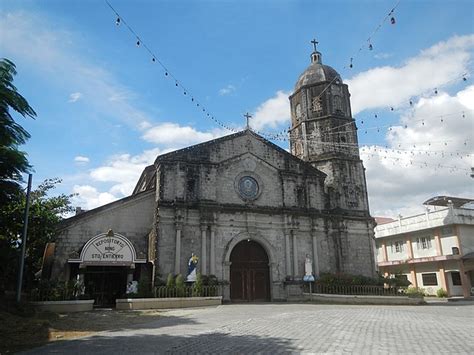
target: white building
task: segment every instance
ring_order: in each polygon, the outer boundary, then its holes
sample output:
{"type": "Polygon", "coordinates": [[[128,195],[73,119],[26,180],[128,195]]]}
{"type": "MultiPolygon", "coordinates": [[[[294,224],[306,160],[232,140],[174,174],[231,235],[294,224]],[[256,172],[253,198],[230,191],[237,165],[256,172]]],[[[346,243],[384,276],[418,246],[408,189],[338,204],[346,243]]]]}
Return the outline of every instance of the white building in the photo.
{"type": "Polygon", "coordinates": [[[399,217],[398,220],[380,224],[375,228],[376,256],[379,271],[386,275],[399,275],[408,279],[413,287],[422,287],[427,294],[436,295],[437,289],[443,289],[447,291],[449,296],[461,296],[468,297],[473,293],[474,279],[474,209],[465,207],[474,201],[470,199],[441,196],[430,199],[423,204],[427,206],[425,213],[408,217],[399,217]]]}

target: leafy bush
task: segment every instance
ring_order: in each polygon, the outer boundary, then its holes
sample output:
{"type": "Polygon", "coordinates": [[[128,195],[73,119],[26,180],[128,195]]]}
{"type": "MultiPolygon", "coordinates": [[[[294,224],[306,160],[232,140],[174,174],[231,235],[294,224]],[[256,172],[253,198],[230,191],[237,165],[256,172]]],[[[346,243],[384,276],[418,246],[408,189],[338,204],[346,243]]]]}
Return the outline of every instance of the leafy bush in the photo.
{"type": "Polygon", "coordinates": [[[88,299],[88,296],[82,294],[82,285],[73,280],[62,282],[64,281],[56,281],[44,280],[39,283],[38,287],[31,290],[30,295],[30,301],[60,301],[67,300],[88,299]]]}
{"type": "Polygon", "coordinates": [[[172,274],[170,273],[167,278],[166,285],[168,288],[172,288],[175,287],[175,280],[172,274]]]}
{"type": "Polygon", "coordinates": [[[448,295],[447,291],[441,288],[437,290],[437,297],[440,298],[447,298],[448,296],[448,295]]]}
{"type": "Polygon", "coordinates": [[[203,290],[203,278],[201,274],[202,273],[198,273],[196,277],[196,281],[194,282],[192,295],[195,297],[197,297],[202,296],[203,290]]]}
{"type": "Polygon", "coordinates": [[[176,296],[179,297],[184,297],[185,293],[185,288],[184,277],[180,274],[178,274],[175,281],[176,286],[176,296]]]}
{"type": "Polygon", "coordinates": [[[410,297],[424,297],[425,295],[424,289],[423,288],[413,287],[408,287],[406,290],[406,295],[408,295],[410,297]]]}
{"type": "Polygon", "coordinates": [[[143,275],[138,282],[137,289],[137,296],[141,298],[145,298],[152,297],[151,284],[150,280],[147,275],[143,275]]]}
{"type": "Polygon", "coordinates": [[[216,286],[220,283],[215,275],[202,275],[203,285],[204,286],[216,286]]]}
{"type": "Polygon", "coordinates": [[[382,278],[383,282],[389,285],[389,286],[400,287],[407,287],[411,285],[411,282],[407,280],[408,279],[402,275],[404,274],[398,273],[397,273],[393,275],[390,275],[387,277],[382,278]]]}

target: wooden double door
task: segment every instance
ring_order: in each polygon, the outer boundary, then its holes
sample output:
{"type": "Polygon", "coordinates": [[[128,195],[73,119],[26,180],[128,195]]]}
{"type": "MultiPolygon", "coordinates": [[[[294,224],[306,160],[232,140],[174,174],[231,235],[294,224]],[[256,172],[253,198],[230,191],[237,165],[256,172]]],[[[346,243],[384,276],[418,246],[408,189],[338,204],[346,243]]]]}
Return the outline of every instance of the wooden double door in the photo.
{"type": "Polygon", "coordinates": [[[230,259],[231,263],[230,274],[230,282],[231,300],[235,302],[270,301],[270,291],[269,262],[268,257],[265,251],[261,245],[254,241],[247,241],[245,240],[237,244],[232,251],[230,259]]]}

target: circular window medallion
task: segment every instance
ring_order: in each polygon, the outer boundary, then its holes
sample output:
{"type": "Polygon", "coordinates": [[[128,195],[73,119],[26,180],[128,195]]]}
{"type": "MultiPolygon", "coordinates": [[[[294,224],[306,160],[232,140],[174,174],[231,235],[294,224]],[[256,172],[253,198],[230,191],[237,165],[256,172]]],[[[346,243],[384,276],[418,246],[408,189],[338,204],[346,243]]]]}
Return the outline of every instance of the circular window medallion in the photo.
{"type": "Polygon", "coordinates": [[[238,185],[238,189],[239,193],[243,199],[250,200],[251,200],[255,199],[258,195],[259,190],[259,186],[257,182],[253,177],[248,176],[244,176],[239,180],[238,185]]]}

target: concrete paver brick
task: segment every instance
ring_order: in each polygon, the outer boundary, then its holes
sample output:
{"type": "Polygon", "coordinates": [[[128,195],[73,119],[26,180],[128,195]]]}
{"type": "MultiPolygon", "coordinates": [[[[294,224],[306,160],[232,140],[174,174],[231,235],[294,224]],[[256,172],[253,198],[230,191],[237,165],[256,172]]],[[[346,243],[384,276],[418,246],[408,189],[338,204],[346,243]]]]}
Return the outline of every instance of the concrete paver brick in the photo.
{"type": "Polygon", "coordinates": [[[133,353],[160,353],[169,354],[192,353],[220,354],[233,353],[245,354],[256,353],[281,354],[295,353],[324,354],[474,354],[474,303],[460,303],[422,306],[382,306],[291,304],[269,304],[227,305],[216,307],[166,311],[162,319],[120,330],[103,332],[96,335],[75,340],[58,342],[29,352],[33,354],[70,353],[98,353],[102,354],[133,353]]]}

